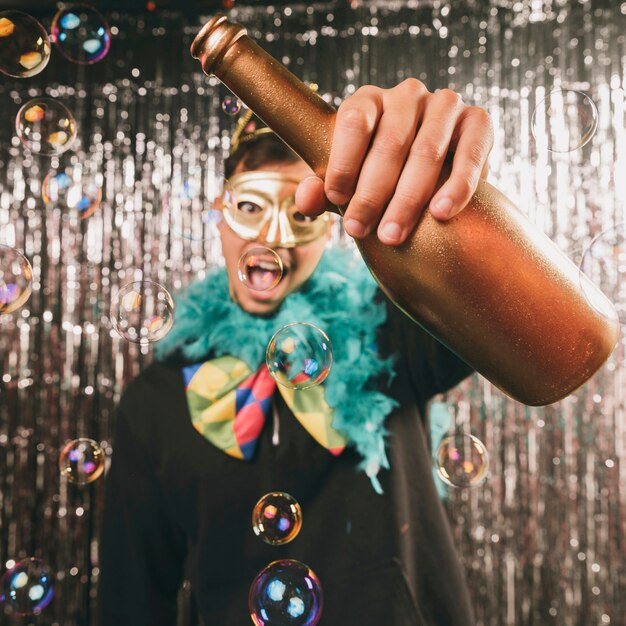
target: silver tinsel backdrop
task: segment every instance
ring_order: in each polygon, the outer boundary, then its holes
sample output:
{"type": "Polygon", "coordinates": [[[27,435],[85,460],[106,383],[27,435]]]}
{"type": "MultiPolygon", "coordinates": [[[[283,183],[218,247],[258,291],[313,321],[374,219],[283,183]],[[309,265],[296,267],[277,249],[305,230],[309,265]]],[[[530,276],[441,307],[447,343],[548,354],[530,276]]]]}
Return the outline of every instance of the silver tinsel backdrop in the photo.
{"type": "MultiPolygon", "coordinates": [[[[140,15],[106,14],[113,29],[111,52],[94,66],[71,65],[56,52],[43,74],[26,80],[0,79],[0,242],[22,250],[33,265],[33,295],[21,309],[0,317],[0,570],[29,555],[44,558],[56,572],[56,599],[33,624],[95,625],[99,521],[104,479],[82,488],[59,478],[58,455],[66,441],[82,436],[97,439],[109,456],[113,409],[125,383],[151,359],[150,349],[122,341],[111,328],[108,311],[118,288],[134,280],[155,280],[174,292],[220,260],[212,225],[202,219],[214,171],[219,173],[234,121],[219,109],[226,89],[204,75],[187,50],[204,19],[157,11],[140,15]],[[29,155],[15,136],[14,118],[22,103],[40,94],[58,98],[72,110],[78,122],[78,145],[59,159],[29,155]],[[51,169],[78,162],[103,178],[103,199],[96,213],[82,222],[42,200],[42,180],[51,169]],[[193,236],[185,237],[170,224],[182,220],[193,236]]],[[[423,2],[341,3],[231,9],[230,16],[246,25],[256,40],[304,80],[318,83],[323,96],[336,104],[366,82],[388,87],[411,75],[422,79],[431,90],[448,86],[462,93],[465,102],[487,107],[497,125],[490,180],[510,197],[576,261],[596,234],[626,220],[626,3],[554,0],[423,2]],[[531,131],[531,116],[538,102],[555,87],[585,91],[599,107],[599,127],[593,139],[581,150],[560,155],[537,150],[531,131]]],[[[479,625],[626,625],[626,371],[623,337],[610,362],[580,391],[560,403],[539,410],[510,401],[478,376],[446,396],[457,424],[471,429],[487,446],[491,460],[489,480],[477,489],[451,491],[447,502],[462,561],[466,569],[479,625]]]]}

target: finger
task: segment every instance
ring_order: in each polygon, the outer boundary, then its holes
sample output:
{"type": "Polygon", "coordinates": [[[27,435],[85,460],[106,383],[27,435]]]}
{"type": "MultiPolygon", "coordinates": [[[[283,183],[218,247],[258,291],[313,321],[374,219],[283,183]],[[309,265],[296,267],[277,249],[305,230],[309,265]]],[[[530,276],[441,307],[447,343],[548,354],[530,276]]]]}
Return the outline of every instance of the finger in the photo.
{"type": "Polygon", "coordinates": [[[485,167],[493,144],[493,131],[491,119],[486,110],[476,107],[468,107],[464,112],[459,122],[459,138],[453,160],[451,173],[449,177],[432,199],[429,207],[432,215],[436,218],[441,220],[450,219],[465,207],[476,189],[478,182],[485,167]]]}
{"type": "Polygon", "coordinates": [[[327,201],[324,191],[324,181],[320,178],[316,176],[309,176],[300,182],[295,194],[295,203],[298,209],[301,213],[310,217],[318,216],[328,208],[327,201]]]}
{"type": "Polygon", "coordinates": [[[382,111],[382,89],[370,86],[361,88],[341,105],[337,113],[328,165],[325,177],[325,193],[330,202],[337,205],[344,205],[348,203],[354,191],[360,169],[382,111]]]}
{"type": "Polygon", "coordinates": [[[490,172],[489,162],[488,157],[481,171],[480,178],[483,180],[487,180],[488,177],[490,172]]]}
{"type": "MultiPolygon", "coordinates": [[[[360,172],[355,192],[344,214],[344,226],[349,234],[358,237],[366,235],[377,226],[394,193],[410,148],[414,140],[419,119],[421,115],[420,96],[426,92],[426,88],[418,80],[406,80],[396,87],[385,92],[383,98],[384,112],[375,131],[375,135],[360,172]]],[[[394,221],[387,220],[379,236],[383,243],[394,244],[402,231],[394,221]]]]}
{"type": "Polygon", "coordinates": [[[396,245],[404,242],[418,222],[424,209],[433,193],[443,165],[462,107],[459,96],[450,90],[443,90],[430,97],[417,135],[412,144],[394,193],[378,228],[378,234],[383,242],[396,245]],[[384,237],[392,224],[396,230],[396,236],[393,240],[384,237]]]}

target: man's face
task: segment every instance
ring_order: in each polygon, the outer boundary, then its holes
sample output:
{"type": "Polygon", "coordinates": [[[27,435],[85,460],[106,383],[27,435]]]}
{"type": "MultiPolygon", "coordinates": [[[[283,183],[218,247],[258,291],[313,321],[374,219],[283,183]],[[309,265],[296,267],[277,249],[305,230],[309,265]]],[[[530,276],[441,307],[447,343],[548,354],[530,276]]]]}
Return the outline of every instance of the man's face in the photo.
{"type": "MultiPolygon", "coordinates": [[[[244,239],[235,233],[223,218],[219,225],[222,247],[230,288],[231,297],[246,311],[253,314],[268,314],[274,311],[288,295],[302,286],[312,274],[320,261],[328,239],[328,231],[313,241],[292,247],[281,247],[280,241],[276,241],[276,233],[263,233],[255,240],[244,239]],[[247,251],[264,246],[273,250],[280,256],[283,266],[282,278],[274,288],[263,291],[252,290],[239,279],[239,260],[247,251]]],[[[314,173],[303,161],[289,163],[269,164],[254,171],[278,172],[298,181],[314,173]]],[[[278,201],[285,200],[294,195],[297,185],[295,181],[281,184],[278,194],[278,201]]],[[[237,168],[233,174],[238,174],[241,170],[237,168]]]]}

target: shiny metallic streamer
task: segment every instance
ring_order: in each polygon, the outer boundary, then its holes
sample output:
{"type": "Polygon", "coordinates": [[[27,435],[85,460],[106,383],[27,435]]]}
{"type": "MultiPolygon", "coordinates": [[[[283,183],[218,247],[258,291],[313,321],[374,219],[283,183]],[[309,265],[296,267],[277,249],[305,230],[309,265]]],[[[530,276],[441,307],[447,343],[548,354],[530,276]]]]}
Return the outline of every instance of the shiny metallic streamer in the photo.
{"type": "MultiPolygon", "coordinates": [[[[174,292],[220,261],[213,223],[204,219],[203,206],[213,193],[234,121],[219,109],[227,90],[203,76],[187,50],[205,16],[191,18],[174,13],[156,12],[143,15],[107,14],[114,31],[109,57],[95,66],[74,66],[56,54],[42,75],[26,80],[0,80],[0,242],[22,249],[33,265],[33,295],[19,311],[0,317],[0,561],[1,570],[27,555],[45,558],[57,572],[57,597],[33,624],[96,624],[97,542],[104,481],[81,488],[60,479],[56,457],[66,441],[80,436],[93,437],[110,453],[111,416],[124,384],[151,359],[150,349],[122,341],[112,330],[107,311],[119,288],[134,280],[155,280],[174,292]],[[57,160],[27,154],[13,133],[14,116],[22,103],[39,95],[58,97],[76,114],[80,144],[57,160]],[[94,215],[81,223],[58,206],[45,206],[40,187],[49,169],[80,161],[104,177],[103,201],[94,215]]],[[[229,13],[267,50],[305,80],[318,83],[325,99],[336,104],[366,82],[388,87],[409,75],[422,79],[431,90],[448,86],[462,93],[465,102],[487,107],[497,125],[490,180],[508,195],[576,261],[595,235],[626,219],[625,163],[626,4],[619,1],[505,0],[490,3],[468,2],[370,2],[235,8],[229,13]],[[538,150],[529,127],[535,106],[555,87],[586,91],[599,108],[599,128],[594,138],[582,149],[561,155],[538,150]]],[[[581,390],[560,403],[541,409],[516,404],[477,376],[445,396],[458,424],[469,429],[485,443],[490,453],[490,480],[476,489],[450,491],[448,506],[460,555],[466,569],[479,625],[533,625],[586,626],[624,623],[626,588],[626,343],[625,334],[607,365],[581,390]]],[[[186,608],[180,623],[194,623],[186,608]]]]}

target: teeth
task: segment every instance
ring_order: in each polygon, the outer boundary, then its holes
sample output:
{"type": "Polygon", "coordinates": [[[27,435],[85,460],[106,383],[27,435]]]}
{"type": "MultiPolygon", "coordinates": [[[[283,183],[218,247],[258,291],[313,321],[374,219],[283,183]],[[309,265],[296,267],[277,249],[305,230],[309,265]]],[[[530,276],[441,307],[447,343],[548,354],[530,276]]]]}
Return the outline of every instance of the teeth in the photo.
{"type": "Polygon", "coordinates": [[[279,270],[279,266],[274,262],[265,262],[261,261],[257,263],[257,269],[260,269],[266,271],[272,271],[274,272],[279,270]]]}

